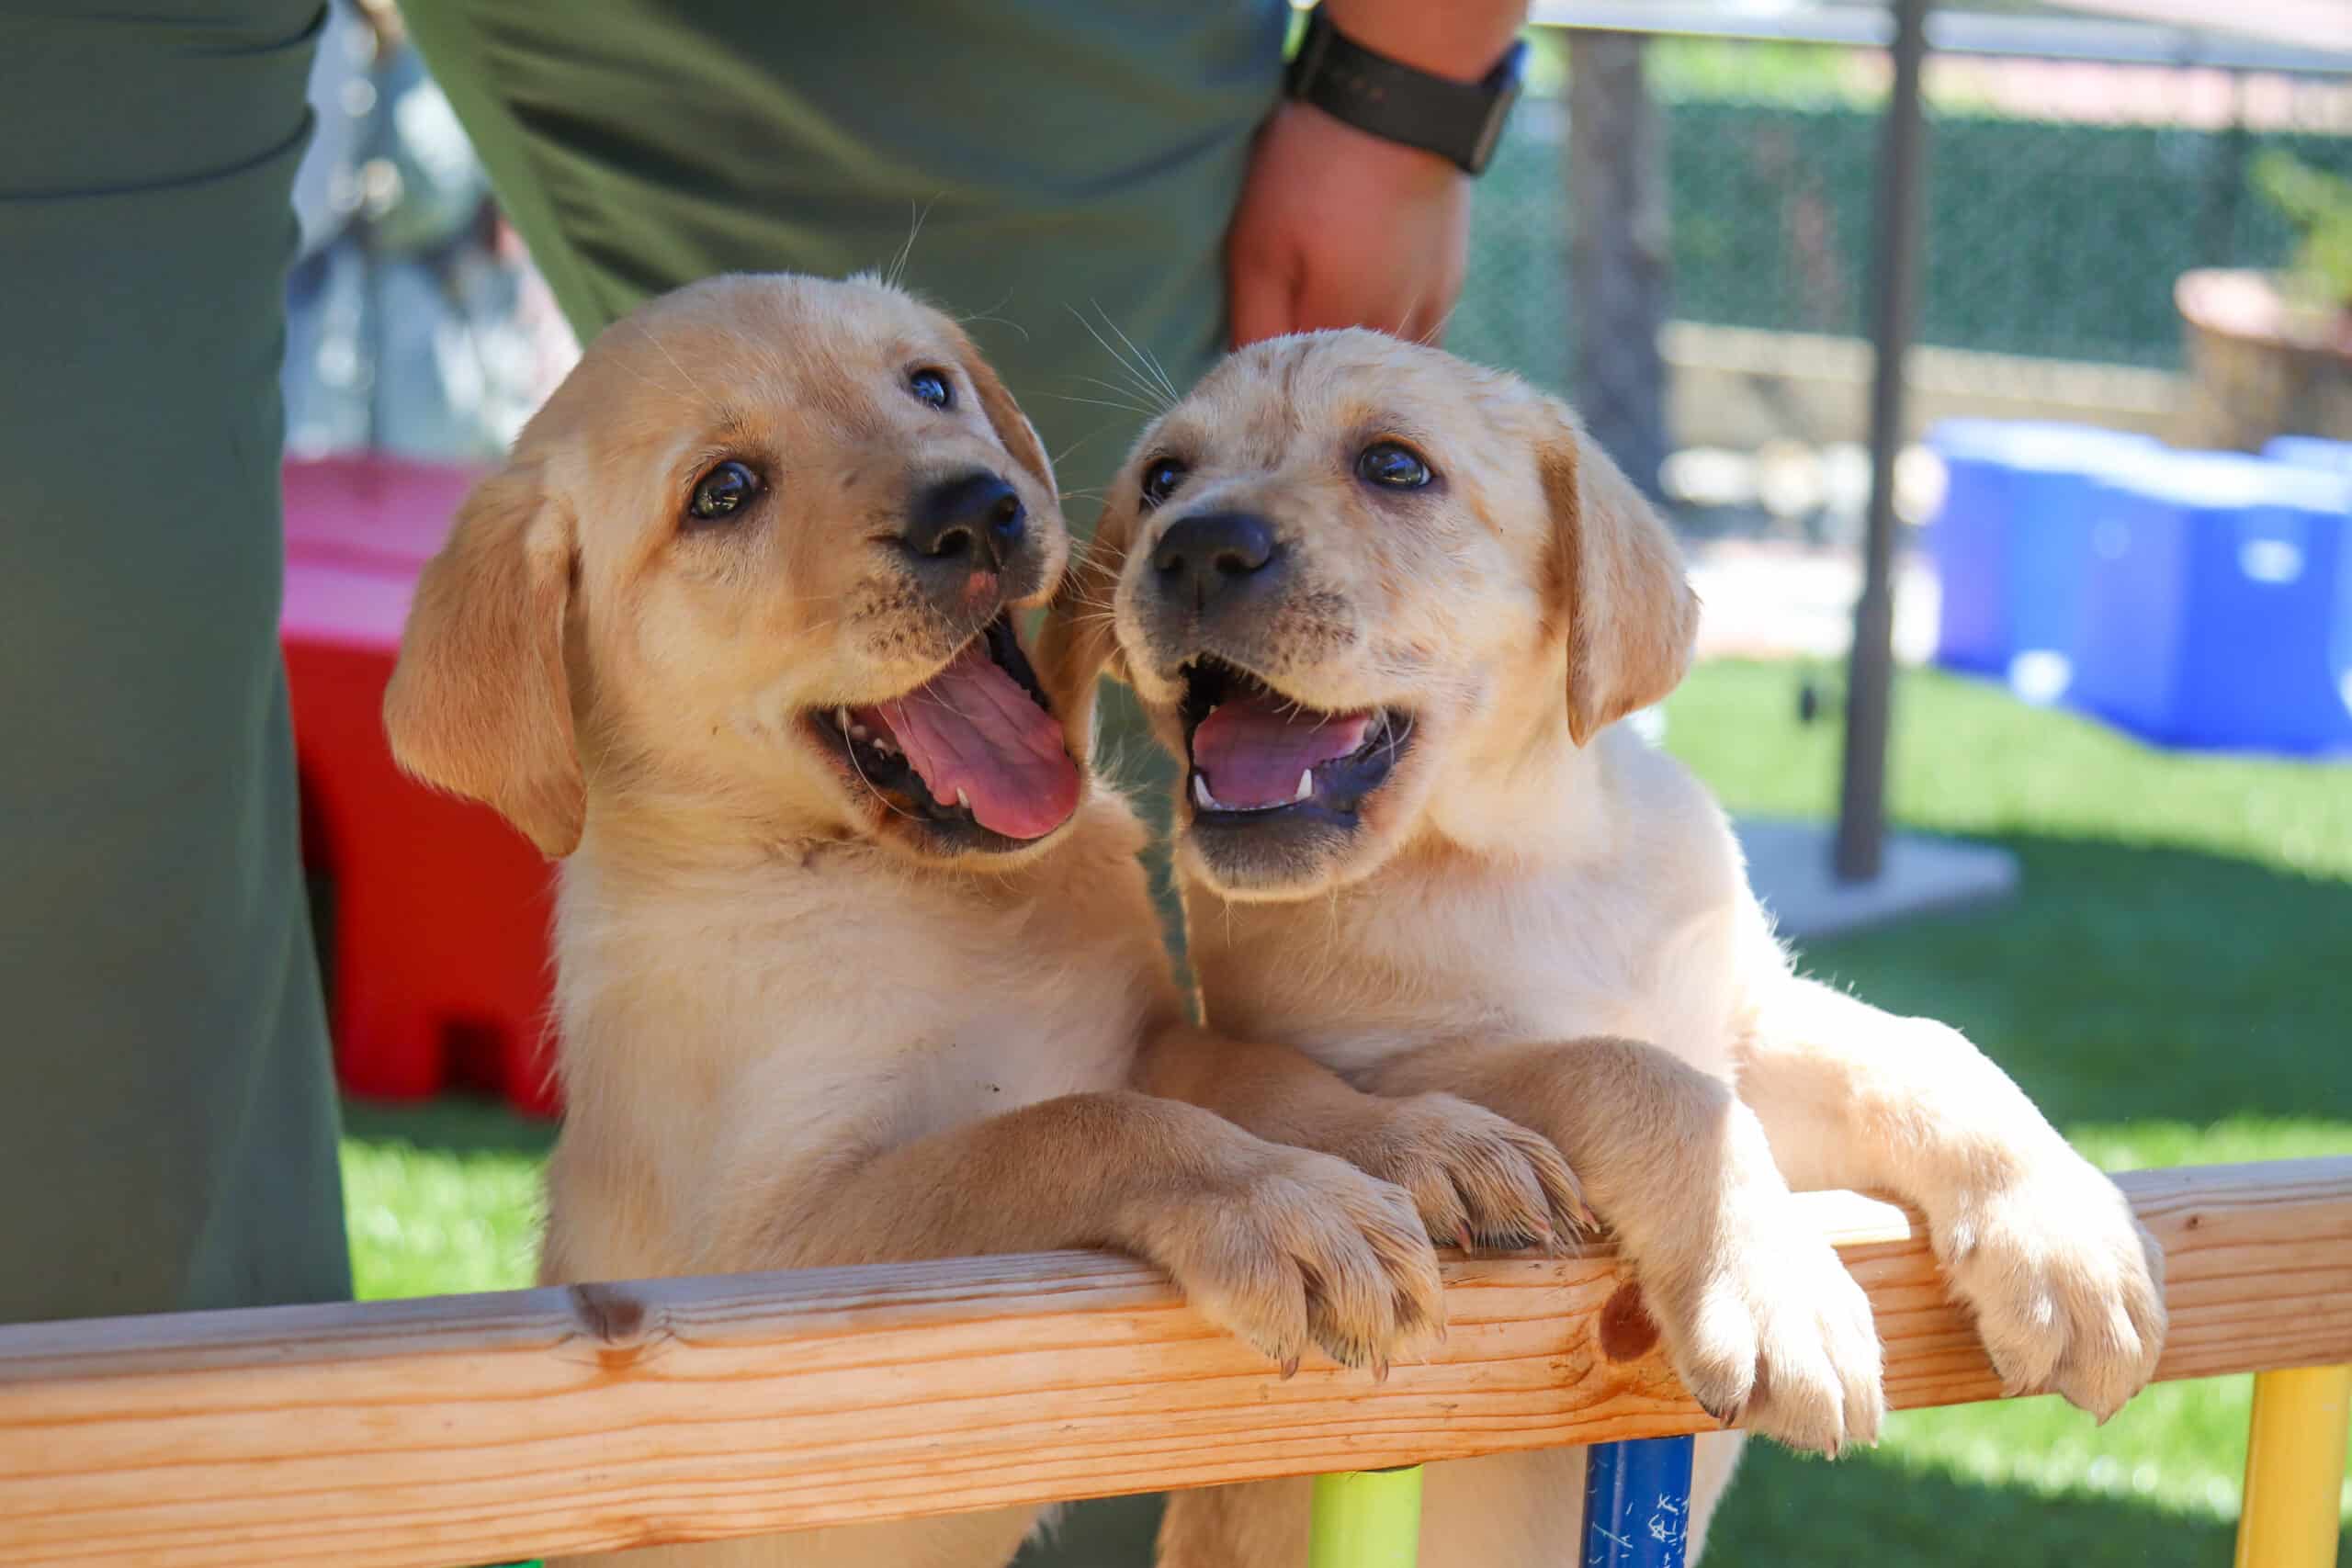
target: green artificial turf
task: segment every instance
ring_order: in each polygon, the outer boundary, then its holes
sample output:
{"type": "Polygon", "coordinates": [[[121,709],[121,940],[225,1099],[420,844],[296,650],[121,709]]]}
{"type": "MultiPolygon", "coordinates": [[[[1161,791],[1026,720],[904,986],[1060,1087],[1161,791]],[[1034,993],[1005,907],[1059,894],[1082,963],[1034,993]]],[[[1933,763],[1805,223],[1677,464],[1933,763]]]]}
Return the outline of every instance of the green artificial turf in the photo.
{"type": "MultiPolygon", "coordinates": [[[[1889,799],[1901,826],[2002,842],[2019,856],[2023,890],[2006,907],[1814,945],[1806,965],[1893,1010],[1932,1015],[1962,1028],[2011,1072],[2076,1145],[2108,1168],[2352,1153],[2352,768],[2157,753],[2077,717],[2025,707],[1997,690],[1916,671],[1898,682],[1889,799]]],[[[1716,1529],[1710,1562],[1756,1564],[1929,1562],[1942,1568],[2095,1568],[2226,1563],[2243,1465],[2248,1381],[2236,1379],[2154,1388],[2104,1429],[2052,1399],[1897,1415],[1879,1449],[1831,1464],[1755,1445],[1716,1529]]],[[[550,1132],[486,1107],[456,1104],[401,1111],[350,1107],[344,1163],[359,1289],[371,1297],[504,1288],[528,1282],[537,1174],[550,1132]]],[[[1797,666],[1725,662],[1700,670],[1668,705],[1666,745],[1693,765],[1734,811],[1820,818],[1833,809],[1840,739],[1836,722],[1799,723],[1797,666]]],[[[1072,1519],[1072,1541],[1133,1532],[1132,1512],[1072,1519]]]]}

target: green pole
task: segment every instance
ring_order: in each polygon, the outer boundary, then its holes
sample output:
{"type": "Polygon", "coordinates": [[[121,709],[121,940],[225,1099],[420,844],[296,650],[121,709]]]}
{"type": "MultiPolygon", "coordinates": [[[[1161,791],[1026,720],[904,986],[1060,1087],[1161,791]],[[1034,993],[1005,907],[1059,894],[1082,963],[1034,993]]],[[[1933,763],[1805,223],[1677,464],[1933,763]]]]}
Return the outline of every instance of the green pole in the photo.
{"type": "Polygon", "coordinates": [[[1422,1481],[1420,1465],[1386,1470],[1317,1475],[1314,1482],[1308,1568],[1415,1568],[1418,1555],[1422,1481]]]}

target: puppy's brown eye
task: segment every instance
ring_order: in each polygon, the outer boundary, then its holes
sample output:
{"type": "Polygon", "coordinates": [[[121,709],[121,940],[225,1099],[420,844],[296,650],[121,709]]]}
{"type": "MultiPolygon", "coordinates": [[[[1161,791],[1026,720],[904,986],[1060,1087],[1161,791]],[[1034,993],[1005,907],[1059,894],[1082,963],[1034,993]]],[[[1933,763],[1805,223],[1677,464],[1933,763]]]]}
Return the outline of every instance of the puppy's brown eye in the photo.
{"type": "Polygon", "coordinates": [[[1187,471],[1184,465],[1172,458],[1159,458],[1148,465],[1144,470],[1140,489],[1142,501],[1147,507],[1156,507],[1164,502],[1180,485],[1187,471]]]}
{"type": "Polygon", "coordinates": [[[742,462],[729,460],[717,465],[697,482],[691,497],[689,510],[695,519],[707,522],[726,521],[740,514],[758,494],[763,486],[759,476],[742,462]]]}
{"type": "Polygon", "coordinates": [[[910,372],[908,378],[908,388],[919,400],[935,409],[945,410],[953,406],[954,397],[952,384],[944,373],[937,368],[924,367],[910,372]]]}
{"type": "Polygon", "coordinates": [[[1361,479],[1384,488],[1408,490],[1424,488],[1435,476],[1427,462],[1409,448],[1397,442],[1378,442],[1368,446],[1357,457],[1356,470],[1361,479]]]}

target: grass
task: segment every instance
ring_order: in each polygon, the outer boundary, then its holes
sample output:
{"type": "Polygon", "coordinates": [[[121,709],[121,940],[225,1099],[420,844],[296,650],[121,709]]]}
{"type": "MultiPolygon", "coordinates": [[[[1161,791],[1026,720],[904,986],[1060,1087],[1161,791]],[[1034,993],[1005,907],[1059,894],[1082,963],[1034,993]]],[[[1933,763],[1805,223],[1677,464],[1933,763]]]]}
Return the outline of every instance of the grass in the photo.
{"type": "MultiPolygon", "coordinates": [[[[1915,672],[1900,683],[1889,784],[1892,813],[1906,827],[1998,841],[2019,856],[2022,895],[2003,909],[1816,944],[1806,963],[1883,1006],[1954,1022],[2005,1066],[2086,1156],[2110,1169],[2352,1152],[2352,1061],[2343,1050],[2352,975],[2339,955],[2352,923],[2352,774],[2338,767],[2157,753],[2084,719],[2025,708],[1994,688],[1915,672]]],[[[2103,1428],[2053,1399],[1899,1415],[1879,1450],[1835,1467],[1758,1449],[1719,1528],[1739,1562],[1854,1561],[1911,1544],[1938,1562],[2184,1563],[2223,1562],[2240,1495],[2249,1379],[2159,1386],[2103,1428]]],[[[1832,809],[1839,756],[1838,726],[1795,723],[1796,672],[1787,665],[1728,664],[1706,669],[1668,704],[1667,741],[1737,811],[1819,817],[1832,809]]]]}
{"type": "MultiPolygon", "coordinates": [[[[2022,863],[2022,895],[2000,909],[1817,944],[1807,966],[1896,1011],[1934,1015],[1964,1029],[2013,1074],[2081,1149],[2108,1168],[2352,1153],[2351,967],[2341,957],[2352,922],[2352,773],[2342,768],[2157,753],[2070,716],[2028,709],[1996,691],[1932,674],[1907,673],[1899,683],[1889,798],[1902,826],[2003,842],[2022,863]]],[[[2154,1388],[2105,1428],[2052,1399],[1896,1416],[1878,1450],[1832,1465],[1755,1445],[1717,1525],[1713,1561],[1747,1564],[1932,1562],[1941,1568],[2217,1564],[2227,1561],[2244,1460],[2247,1379],[2154,1388]]],[[[370,1296],[502,1288],[527,1281],[537,1172],[548,1131],[479,1107],[440,1106],[415,1111],[350,1111],[345,1164],[360,1290],[370,1296]]],[[[1788,665],[1725,663],[1701,670],[1668,705],[1667,740],[1736,811],[1820,818],[1833,807],[1838,727],[1796,721],[1797,670],[1788,665]]],[[[1148,1506],[1079,1511],[1068,1537],[1094,1562],[1148,1525],[1148,1506]]]]}
{"type": "Polygon", "coordinates": [[[553,1125],[517,1117],[493,1105],[452,1100],[424,1106],[390,1108],[346,1102],[341,1162],[356,1291],[365,1300],[514,1289],[531,1284],[540,1210],[539,1172],[553,1138],[553,1125]]]}

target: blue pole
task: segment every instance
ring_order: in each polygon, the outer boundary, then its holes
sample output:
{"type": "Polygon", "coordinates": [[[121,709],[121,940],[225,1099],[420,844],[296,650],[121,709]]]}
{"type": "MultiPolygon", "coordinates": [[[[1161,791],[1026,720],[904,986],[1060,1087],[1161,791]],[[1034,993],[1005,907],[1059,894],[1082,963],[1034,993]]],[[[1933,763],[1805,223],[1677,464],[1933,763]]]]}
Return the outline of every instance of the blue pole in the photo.
{"type": "Polygon", "coordinates": [[[1685,1568],[1685,1540],[1692,1469],[1692,1438],[1683,1437],[1600,1444],[1588,1449],[1583,1568],[1685,1568]]]}

